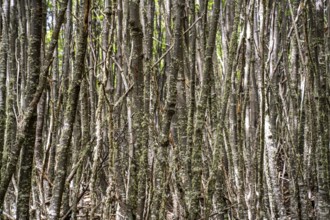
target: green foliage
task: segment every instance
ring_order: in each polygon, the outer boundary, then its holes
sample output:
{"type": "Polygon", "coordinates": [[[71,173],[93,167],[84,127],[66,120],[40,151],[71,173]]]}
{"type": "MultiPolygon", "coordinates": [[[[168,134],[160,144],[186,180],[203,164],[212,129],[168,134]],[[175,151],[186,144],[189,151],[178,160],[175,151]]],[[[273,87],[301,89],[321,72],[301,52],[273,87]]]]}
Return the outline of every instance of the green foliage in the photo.
{"type": "Polygon", "coordinates": [[[236,75],[237,81],[240,81],[241,79],[241,74],[242,76],[240,69],[237,69],[236,75]]]}
{"type": "Polygon", "coordinates": [[[223,56],[222,51],[221,36],[221,34],[217,34],[216,39],[216,50],[220,57],[221,56],[222,57],[223,56]]]}
{"type": "Polygon", "coordinates": [[[51,29],[47,31],[46,35],[45,39],[46,37],[45,41],[47,45],[48,44],[50,43],[53,31],[52,29],[51,29]]]}
{"type": "Polygon", "coordinates": [[[200,10],[200,5],[199,4],[195,4],[195,8],[196,12],[199,12],[200,10]]]}
{"type": "Polygon", "coordinates": [[[214,1],[209,1],[208,4],[207,9],[208,7],[208,11],[212,11],[213,7],[214,1]]]}

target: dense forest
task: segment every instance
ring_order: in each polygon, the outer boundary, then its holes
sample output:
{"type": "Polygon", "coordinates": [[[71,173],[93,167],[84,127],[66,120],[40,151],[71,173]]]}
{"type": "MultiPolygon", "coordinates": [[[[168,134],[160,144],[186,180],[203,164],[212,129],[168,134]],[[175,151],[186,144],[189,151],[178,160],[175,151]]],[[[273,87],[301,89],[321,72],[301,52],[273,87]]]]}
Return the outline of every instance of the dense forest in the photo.
{"type": "Polygon", "coordinates": [[[40,0],[0,0],[0,219],[19,220],[81,220],[85,219],[124,220],[163,220],[303,219],[330,220],[330,0],[40,0]]]}

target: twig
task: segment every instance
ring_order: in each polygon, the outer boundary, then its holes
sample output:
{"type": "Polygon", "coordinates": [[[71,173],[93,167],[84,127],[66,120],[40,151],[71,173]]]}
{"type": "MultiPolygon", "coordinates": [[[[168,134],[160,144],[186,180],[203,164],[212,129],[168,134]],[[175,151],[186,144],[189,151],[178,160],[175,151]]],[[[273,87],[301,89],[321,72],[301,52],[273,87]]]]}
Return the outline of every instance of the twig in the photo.
{"type": "Polygon", "coordinates": [[[88,188],[89,187],[85,187],[79,196],[77,200],[74,204],[71,205],[69,209],[61,219],[61,220],[65,220],[66,218],[67,217],[71,214],[73,207],[78,204],[83,197],[86,192],[87,192],[88,188]]]}
{"type": "MultiPolygon", "coordinates": [[[[151,69],[152,69],[167,55],[173,47],[174,45],[173,43],[164,54],[152,65],[151,69]]],[[[193,24],[191,24],[191,25],[188,29],[183,32],[183,34],[185,34],[191,30],[197,23],[200,19],[201,21],[201,19],[203,15],[200,16],[200,17],[195,20],[193,24]]]]}
{"type": "Polygon", "coordinates": [[[168,50],[153,64],[151,68],[152,69],[167,55],[173,47],[174,45],[173,43],[168,50]]]}
{"type": "MultiPolygon", "coordinates": [[[[16,219],[7,213],[3,211],[2,210],[2,215],[8,219],[10,220],[14,220],[16,219]]],[[[0,214],[1,214],[1,210],[0,209],[0,214]]],[[[1,218],[1,215],[0,216],[1,218]]]]}
{"type": "Polygon", "coordinates": [[[118,99],[114,105],[115,109],[117,107],[128,94],[130,92],[134,85],[134,82],[127,90],[125,93],[126,94],[124,94],[118,99]]]}
{"type": "Polygon", "coordinates": [[[183,34],[185,34],[190,31],[193,27],[194,25],[195,27],[195,25],[202,17],[205,13],[204,11],[203,15],[196,19],[192,25],[191,23],[191,25],[186,31],[185,30],[183,34]]]}

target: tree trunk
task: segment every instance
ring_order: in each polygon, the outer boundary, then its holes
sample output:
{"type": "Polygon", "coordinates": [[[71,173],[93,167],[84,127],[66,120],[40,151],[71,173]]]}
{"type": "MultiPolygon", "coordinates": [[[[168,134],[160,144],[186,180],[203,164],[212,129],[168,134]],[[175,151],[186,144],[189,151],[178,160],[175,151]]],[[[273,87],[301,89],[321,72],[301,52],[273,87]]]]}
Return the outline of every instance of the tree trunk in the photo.
{"type": "Polygon", "coordinates": [[[57,146],[57,151],[56,155],[57,165],[53,188],[52,192],[52,196],[50,204],[49,216],[51,220],[58,220],[61,208],[62,197],[64,190],[65,182],[67,171],[68,155],[71,142],[73,127],[75,119],[79,95],[80,87],[80,83],[82,79],[85,67],[84,63],[87,46],[88,22],[88,17],[91,4],[90,0],[85,0],[83,3],[83,10],[81,10],[81,17],[77,39],[77,49],[75,61],[73,78],[69,85],[68,94],[68,98],[65,105],[64,122],[61,135],[59,142],[57,146]]]}

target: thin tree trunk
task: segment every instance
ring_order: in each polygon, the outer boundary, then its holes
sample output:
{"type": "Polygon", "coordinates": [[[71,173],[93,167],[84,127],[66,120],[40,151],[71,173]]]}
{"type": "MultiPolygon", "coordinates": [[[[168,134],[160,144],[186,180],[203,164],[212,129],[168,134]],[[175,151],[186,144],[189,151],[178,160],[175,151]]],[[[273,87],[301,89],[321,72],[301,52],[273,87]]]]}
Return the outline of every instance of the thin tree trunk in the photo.
{"type": "Polygon", "coordinates": [[[202,180],[203,177],[201,165],[203,163],[202,158],[203,134],[203,129],[205,121],[205,114],[208,96],[210,92],[210,78],[213,71],[212,59],[214,52],[217,29],[218,25],[220,5],[220,0],[215,0],[213,8],[213,13],[212,18],[209,29],[209,34],[207,39],[205,55],[205,63],[203,72],[202,76],[201,89],[199,101],[197,104],[197,109],[195,123],[193,143],[192,158],[192,193],[193,191],[191,208],[192,210],[190,217],[190,219],[197,219],[201,218],[201,207],[203,195],[202,180]]]}
{"type": "MultiPolygon", "coordinates": [[[[0,48],[0,144],[0,160],[1,158],[0,165],[0,169],[4,164],[2,163],[3,153],[4,149],[7,147],[3,145],[5,139],[6,119],[6,82],[7,68],[8,44],[9,44],[8,39],[9,14],[9,4],[8,0],[5,0],[2,5],[0,10],[1,14],[2,25],[1,33],[2,33],[1,37],[0,48]]],[[[1,171],[0,176],[4,174],[1,171]]]]}
{"type": "Polygon", "coordinates": [[[75,65],[73,77],[72,81],[70,83],[68,93],[68,97],[65,107],[66,105],[64,116],[64,122],[60,139],[57,148],[57,152],[56,156],[57,160],[57,167],[55,176],[52,196],[50,204],[49,215],[51,220],[58,220],[61,208],[62,197],[64,190],[66,175],[67,171],[66,166],[67,166],[69,149],[71,142],[73,127],[75,119],[78,100],[79,96],[80,86],[80,82],[82,79],[85,66],[84,64],[87,44],[88,26],[88,17],[91,4],[90,0],[85,0],[83,3],[83,9],[81,12],[81,17],[77,39],[77,51],[75,61],[75,65]]]}
{"type": "Polygon", "coordinates": [[[152,216],[152,219],[164,219],[166,215],[165,216],[166,196],[168,172],[168,149],[170,142],[169,138],[170,134],[171,121],[175,113],[176,100],[177,96],[177,87],[176,89],[179,66],[183,64],[182,56],[179,55],[182,51],[182,20],[184,4],[184,1],[178,1],[176,5],[176,12],[174,28],[174,37],[173,54],[171,60],[171,65],[167,81],[167,86],[166,98],[163,117],[162,118],[161,132],[158,149],[157,156],[159,163],[156,169],[156,184],[157,190],[155,194],[155,198],[152,216]]]}

